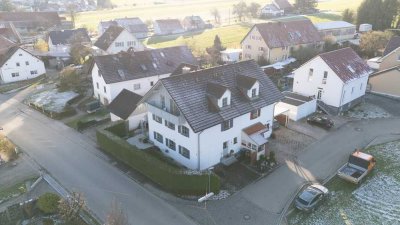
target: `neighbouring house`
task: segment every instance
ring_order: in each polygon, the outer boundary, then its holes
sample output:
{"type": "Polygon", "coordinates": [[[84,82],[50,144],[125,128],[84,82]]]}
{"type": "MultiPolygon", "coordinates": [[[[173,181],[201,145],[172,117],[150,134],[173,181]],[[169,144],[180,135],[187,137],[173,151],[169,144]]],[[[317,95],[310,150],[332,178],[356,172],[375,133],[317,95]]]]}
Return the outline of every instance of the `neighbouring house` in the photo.
{"type": "Polygon", "coordinates": [[[133,130],[140,126],[144,126],[147,120],[147,111],[145,105],[139,103],[142,98],[142,96],[135,93],[129,90],[123,89],[107,107],[110,112],[111,117],[111,121],[124,120],[128,122],[128,126],[129,130],[133,130]]]}
{"type": "Polygon", "coordinates": [[[317,108],[317,100],[314,98],[305,96],[291,92],[283,92],[284,96],[284,97],[280,102],[276,104],[275,108],[275,112],[279,111],[280,112],[288,112],[287,115],[291,120],[296,121],[297,121],[315,112],[317,108]]]}
{"type": "Polygon", "coordinates": [[[187,31],[200,30],[202,30],[206,28],[206,25],[202,18],[199,16],[195,16],[191,15],[193,16],[186,16],[182,21],[183,28],[187,31]]]}
{"type": "Polygon", "coordinates": [[[15,43],[22,43],[22,39],[20,34],[15,27],[12,22],[0,22],[0,35],[10,40],[15,43]]]}
{"type": "Polygon", "coordinates": [[[50,28],[61,28],[62,24],[62,21],[57,12],[0,12],[0,22],[12,22],[18,31],[22,33],[26,33],[33,32],[42,31],[46,30],[50,28]]]}
{"type": "Polygon", "coordinates": [[[260,10],[260,14],[261,16],[272,17],[282,16],[293,11],[293,6],[286,0],[272,0],[271,3],[267,4],[260,10]]]}
{"type": "Polygon", "coordinates": [[[183,33],[185,31],[181,23],[178,19],[164,19],[160,20],[155,20],[153,23],[154,33],[157,35],[166,35],[183,33]]]}
{"type": "Polygon", "coordinates": [[[134,18],[120,18],[113,20],[107,21],[103,21],[99,23],[98,28],[99,35],[101,35],[111,26],[119,26],[123,27],[129,32],[135,36],[136,38],[141,39],[148,37],[148,35],[149,31],[147,26],[141,19],[137,17],[132,17],[134,18]]]}
{"type": "Polygon", "coordinates": [[[373,69],[381,71],[381,70],[385,70],[393,68],[393,67],[400,66],[400,36],[393,36],[389,41],[384,50],[382,57],[376,57],[372,59],[368,60],[368,65],[373,69]]]}
{"type": "Polygon", "coordinates": [[[392,97],[399,98],[400,98],[400,66],[396,66],[385,70],[381,70],[376,72],[371,75],[370,75],[368,83],[369,85],[369,91],[373,93],[392,97]]]}
{"type": "Polygon", "coordinates": [[[164,154],[190,169],[197,170],[203,170],[219,163],[227,165],[235,161],[234,155],[242,151],[247,152],[253,163],[267,153],[266,143],[271,134],[275,104],[283,97],[281,93],[253,60],[248,60],[235,63],[197,71],[162,79],[143,97],[142,102],[146,103],[148,111],[149,138],[164,154]]]}
{"type": "Polygon", "coordinates": [[[32,79],[37,77],[46,73],[45,67],[43,62],[38,58],[33,55],[29,52],[21,48],[17,45],[4,37],[0,36],[0,82],[1,84],[14,82],[19,81],[32,79]]]}
{"type": "Polygon", "coordinates": [[[100,54],[115,54],[122,51],[126,51],[131,48],[135,51],[143,51],[145,48],[143,44],[132,34],[124,28],[120,26],[110,26],[97,40],[93,45],[100,50],[100,54]]]}
{"type": "Polygon", "coordinates": [[[306,47],[313,47],[321,49],[323,45],[323,41],[319,33],[310,20],[295,20],[297,21],[278,22],[274,22],[255,24],[242,41],[241,44],[243,51],[243,59],[253,59],[257,61],[265,60],[270,63],[274,63],[285,60],[290,56],[292,51],[297,49],[301,46],[306,47]]]}
{"type": "Polygon", "coordinates": [[[354,39],[354,38],[356,34],[356,25],[349,23],[345,21],[329,21],[331,22],[326,22],[316,23],[315,26],[318,31],[321,35],[323,39],[330,38],[332,38],[333,41],[338,42],[348,41],[354,39]]]}
{"type": "Polygon", "coordinates": [[[278,9],[283,10],[285,14],[288,13],[292,12],[294,8],[292,4],[287,0],[272,0],[272,4],[276,6],[278,9]]]}
{"type": "Polygon", "coordinates": [[[227,49],[225,50],[220,52],[221,54],[221,60],[225,63],[234,63],[240,61],[242,58],[242,49],[227,49]]]}
{"type": "Polygon", "coordinates": [[[91,41],[86,28],[77,28],[79,29],[69,30],[62,30],[50,31],[49,34],[48,40],[49,52],[56,52],[69,53],[71,45],[71,39],[72,41],[74,37],[76,37],[80,36],[83,40],[82,44],[85,45],[90,45],[91,41]]]}
{"type": "Polygon", "coordinates": [[[91,70],[94,92],[94,97],[100,100],[102,104],[107,105],[124,89],[126,89],[140,95],[143,95],[154,86],[159,79],[167,77],[182,63],[197,65],[198,63],[187,46],[179,46],[175,47],[163,48],[136,52],[135,51],[121,52],[114,55],[94,56],[94,64],[91,70]]]}
{"type": "Polygon", "coordinates": [[[356,52],[350,48],[341,49],[321,54],[315,57],[294,71],[293,92],[303,95],[316,98],[318,102],[318,106],[329,114],[335,115],[347,110],[361,101],[365,94],[367,86],[368,78],[372,71],[363,59],[358,56],[356,52]]]}

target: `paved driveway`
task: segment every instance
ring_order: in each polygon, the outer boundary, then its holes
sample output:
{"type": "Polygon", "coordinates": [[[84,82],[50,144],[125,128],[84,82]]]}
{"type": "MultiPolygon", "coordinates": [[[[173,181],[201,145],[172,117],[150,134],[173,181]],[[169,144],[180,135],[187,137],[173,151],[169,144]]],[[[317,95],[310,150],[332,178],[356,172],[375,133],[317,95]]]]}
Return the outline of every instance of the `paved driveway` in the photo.
{"type": "Polygon", "coordinates": [[[109,164],[106,158],[93,146],[97,146],[93,141],[61,123],[50,119],[20,103],[29,90],[25,90],[14,96],[0,95],[0,127],[4,128],[3,132],[56,178],[67,190],[82,192],[86,198],[90,208],[99,217],[104,220],[111,206],[113,200],[120,202],[129,216],[130,224],[194,224],[190,219],[170,205],[148,191],[140,185],[130,179],[114,167],[109,164]]]}

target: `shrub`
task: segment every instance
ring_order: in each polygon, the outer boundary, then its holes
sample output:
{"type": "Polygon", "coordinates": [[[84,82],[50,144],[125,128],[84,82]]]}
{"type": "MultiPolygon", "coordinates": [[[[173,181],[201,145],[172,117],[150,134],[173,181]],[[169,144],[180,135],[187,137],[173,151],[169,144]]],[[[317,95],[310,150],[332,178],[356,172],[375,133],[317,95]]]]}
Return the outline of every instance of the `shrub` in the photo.
{"type": "MultiPolygon", "coordinates": [[[[152,181],[171,192],[182,195],[200,195],[204,194],[205,188],[208,184],[208,173],[190,174],[186,174],[184,170],[179,169],[156,157],[144,151],[137,149],[110,131],[115,129],[115,127],[109,127],[104,129],[98,129],[97,134],[97,141],[102,150],[144,175],[152,181]]],[[[214,193],[218,193],[220,188],[220,181],[219,177],[212,173],[211,178],[211,189],[214,193]]],[[[121,128],[121,124],[126,124],[122,122],[113,125],[121,128]]]]}
{"type": "Polygon", "coordinates": [[[37,202],[37,206],[43,213],[48,214],[52,214],[57,212],[58,207],[60,199],[61,198],[57,195],[53,193],[46,193],[39,197],[39,198],[37,202]]]}
{"type": "Polygon", "coordinates": [[[53,219],[49,218],[44,218],[42,222],[43,224],[44,225],[54,225],[54,223],[53,219]]]}
{"type": "Polygon", "coordinates": [[[0,158],[5,161],[8,162],[12,160],[16,159],[17,155],[15,151],[15,145],[11,142],[5,137],[4,136],[0,136],[0,158]]]}

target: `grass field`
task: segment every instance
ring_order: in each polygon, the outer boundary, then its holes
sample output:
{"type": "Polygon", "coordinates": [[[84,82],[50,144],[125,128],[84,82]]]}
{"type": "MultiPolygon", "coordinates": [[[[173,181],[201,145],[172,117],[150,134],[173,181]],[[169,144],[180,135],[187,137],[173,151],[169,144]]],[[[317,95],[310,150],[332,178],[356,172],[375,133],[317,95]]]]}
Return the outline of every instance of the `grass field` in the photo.
{"type": "Polygon", "coordinates": [[[242,25],[230,25],[232,26],[227,26],[208,30],[201,32],[182,35],[176,35],[157,37],[153,37],[148,39],[143,43],[149,46],[155,48],[166,47],[180,45],[187,45],[198,55],[199,53],[212,45],[216,35],[219,35],[222,43],[225,47],[232,48],[240,48],[240,42],[251,28],[250,26],[242,25]]]}

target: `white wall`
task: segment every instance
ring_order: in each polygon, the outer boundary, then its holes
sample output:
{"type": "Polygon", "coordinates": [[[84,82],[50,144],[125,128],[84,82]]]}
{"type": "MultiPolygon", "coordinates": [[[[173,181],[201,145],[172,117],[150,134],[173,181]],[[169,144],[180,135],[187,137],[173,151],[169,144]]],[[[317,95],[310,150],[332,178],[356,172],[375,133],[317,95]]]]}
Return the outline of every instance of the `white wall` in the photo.
{"type": "Polygon", "coordinates": [[[366,90],[368,81],[368,76],[365,76],[361,78],[350,82],[346,83],[344,88],[342,102],[341,106],[342,105],[346,104],[360,97],[365,95],[366,90]]]}
{"type": "Polygon", "coordinates": [[[315,112],[317,107],[317,104],[316,99],[315,99],[298,106],[296,106],[282,102],[277,103],[275,107],[280,109],[284,109],[289,110],[288,115],[289,119],[294,120],[292,121],[297,121],[315,112]]]}
{"type": "Polygon", "coordinates": [[[56,45],[53,44],[51,39],[50,36],[48,40],[49,52],[50,52],[69,53],[70,51],[70,46],[68,45],[64,45],[60,44],[56,45]]]}
{"type": "MultiPolygon", "coordinates": [[[[151,108],[149,108],[148,116],[149,128],[149,137],[151,141],[162,150],[164,154],[172,158],[183,165],[191,169],[198,169],[203,170],[219,163],[224,154],[223,143],[228,140],[228,147],[225,151],[225,153],[229,153],[232,149],[235,153],[241,150],[241,135],[243,129],[259,122],[265,124],[270,123],[270,130],[267,136],[269,137],[272,131],[272,127],[274,104],[261,109],[260,117],[252,120],[250,118],[250,113],[238,117],[233,119],[233,127],[230,129],[225,131],[221,131],[221,123],[198,133],[195,134],[181,114],[181,121],[185,121],[181,124],[175,124],[175,131],[165,126],[165,120],[163,119],[162,124],[154,121],[152,117],[153,113],[151,108]],[[184,136],[178,133],[178,125],[183,125],[189,128],[190,132],[189,137],[184,136]],[[188,159],[179,154],[179,145],[186,147],[190,152],[190,159],[188,159]],[[176,151],[173,151],[167,148],[165,138],[168,138],[176,143],[176,151]],[[154,139],[154,131],[160,133],[164,139],[162,144],[154,139]],[[237,144],[233,144],[233,140],[236,136],[237,140],[237,144]],[[200,158],[200,169],[199,166],[199,156],[200,158]],[[164,150],[169,150],[168,153],[164,150]]],[[[169,96],[163,87],[159,92],[156,92],[145,102],[160,101],[160,94],[165,95],[166,107],[169,107],[169,96]]]]}
{"type": "Polygon", "coordinates": [[[45,67],[43,62],[29,53],[22,49],[18,49],[4,64],[1,68],[1,83],[7,83],[30,79],[35,78],[41,75],[46,73],[45,67]],[[15,77],[12,77],[12,73],[19,73],[19,75],[15,77]],[[37,74],[31,74],[31,71],[37,71],[37,74]],[[27,61],[29,65],[25,65],[27,61]],[[16,66],[18,62],[20,66],[16,66]]]}
{"type": "Polygon", "coordinates": [[[152,88],[151,83],[152,81],[154,86],[158,80],[169,76],[171,74],[167,74],[154,76],[132,80],[115,83],[110,84],[106,84],[103,78],[98,75],[98,68],[95,63],[92,70],[92,76],[94,92],[94,97],[97,98],[100,94],[100,100],[104,105],[104,98],[107,98],[109,103],[124,89],[126,89],[133,92],[143,96],[152,88]],[[140,84],[140,89],[134,91],[134,84],[140,84]],[[104,93],[104,85],[106,88],[106,93],[104,93]],[[97,88],[97,81],[99,84],[99,88],[97,88]]]}
{"type": "Polygon", "coordinates": [[[124,29],[120,34],[109,47],[106,52],[109,54],[114,54],[118,53],[122,51],[126,51],[130,48],[132,47],[135,51],[142,51],[144,50],[144,46],[135,36],[124,29]],[[118,47],[114,44],[117,42],[122,42],[125,44],[122,46],[118,46],[118,47]],[[132,46],[128,46],[128,41],[134,41],[134,45],[132,46]]]}

